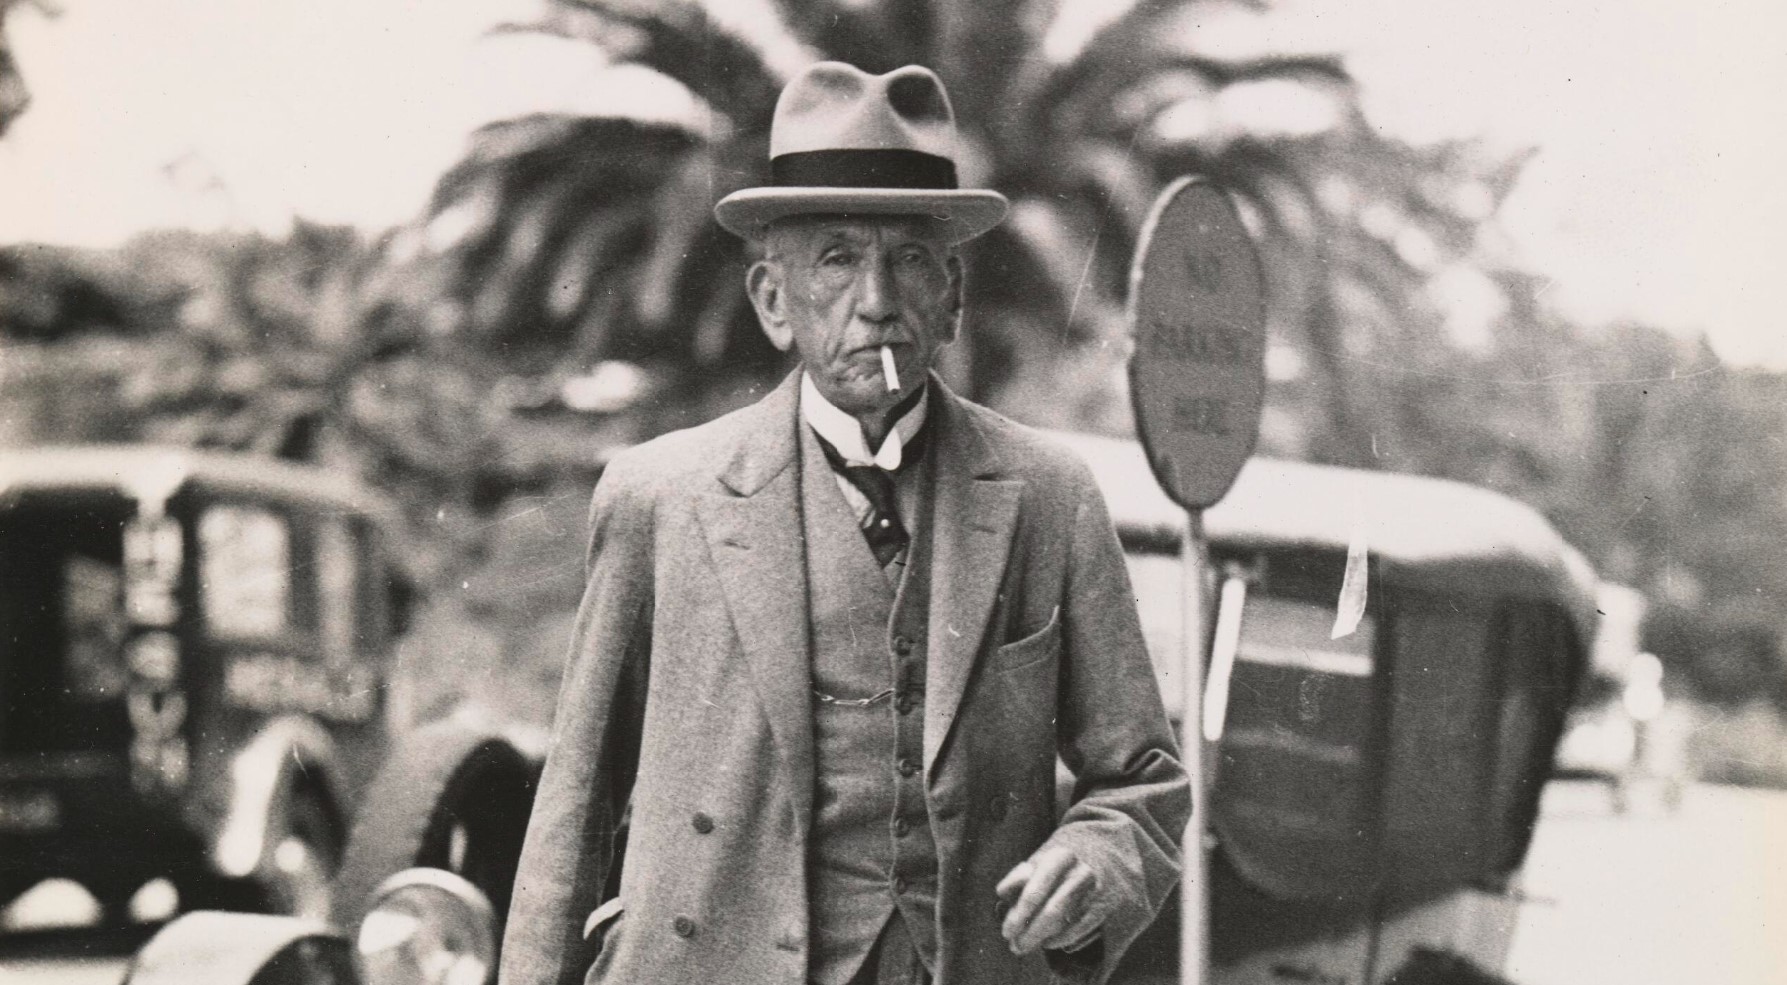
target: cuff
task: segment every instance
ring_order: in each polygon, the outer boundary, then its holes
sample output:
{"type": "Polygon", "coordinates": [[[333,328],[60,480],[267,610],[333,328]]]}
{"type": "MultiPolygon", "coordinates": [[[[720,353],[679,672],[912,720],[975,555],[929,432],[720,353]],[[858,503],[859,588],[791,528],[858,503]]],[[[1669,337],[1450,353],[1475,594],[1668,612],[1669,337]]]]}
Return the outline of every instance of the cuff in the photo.
{"type": "Polygon", "coordinates": [[[1092,983],[1099,980],[1105,963],[1105,942],[1101,932],[1095,932],[1084,940],[1066,949],[1044,949],[1043,954],[1050,971],[1061,980],[1076,983],[1092,983]]]}

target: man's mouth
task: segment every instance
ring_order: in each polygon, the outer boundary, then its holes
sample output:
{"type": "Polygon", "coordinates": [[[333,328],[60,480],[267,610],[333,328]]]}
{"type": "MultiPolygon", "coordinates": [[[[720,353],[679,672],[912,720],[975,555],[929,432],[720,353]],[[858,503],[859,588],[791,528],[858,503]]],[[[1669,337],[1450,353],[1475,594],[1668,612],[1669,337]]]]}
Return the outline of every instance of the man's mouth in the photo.
{"type": "Polygon", "coordinates": [[[910,343],[903,341],[885,341],[868,344],[848,350],[847,359],[869,359],[878,362],[880,358],[880,350],[884,348],[890,349],[897,355],[901,355],[910,348],[910,343]]]}

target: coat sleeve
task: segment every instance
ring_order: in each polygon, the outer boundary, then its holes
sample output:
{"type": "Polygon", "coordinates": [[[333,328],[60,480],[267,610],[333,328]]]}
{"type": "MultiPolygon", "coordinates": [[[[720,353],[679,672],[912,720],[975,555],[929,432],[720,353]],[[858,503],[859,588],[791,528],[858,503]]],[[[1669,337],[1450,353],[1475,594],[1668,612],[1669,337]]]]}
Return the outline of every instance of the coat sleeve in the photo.
{"type": "Polygon", "coordinates": [[[636,773],[651,641],[653,585],[653,509],[651,500],[624,471],[624,459],[615,460],[598,483],[592,500],[586,582],[555,714],[552,738],[520,859],[502,951],[501,985],[574,985],[581,982],[591,959],[580,934],[586,915],[602,903],[615,859],[616,836],[636,773]]]}
{"type": "Polygon", "coordinates": [[[1072,952],[1045,951],[1055,973],[1076,983],[1106,980],[1130,944],[1151,924],[1180,877],[1180,842],[1190,814],[1190,791],[1147,653],[1125,560],[1101,495],[1091,476],[1081,467],[1063,606],[1063,643],[1057,740],[1059,754],[1076,778],[1073,801],[1048,844],[1066,847],[1097,873],[1100,898],[1112,909],[1099,935],[1089,945],[1072,952]]]}

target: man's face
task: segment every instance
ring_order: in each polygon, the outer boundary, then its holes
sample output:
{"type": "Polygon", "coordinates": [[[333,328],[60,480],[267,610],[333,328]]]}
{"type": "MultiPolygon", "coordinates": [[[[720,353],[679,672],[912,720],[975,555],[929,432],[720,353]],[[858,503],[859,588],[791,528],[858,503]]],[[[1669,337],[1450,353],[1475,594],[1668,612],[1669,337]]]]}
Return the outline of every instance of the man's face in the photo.
{"type": "Polygon", "coordinates": [[[851,217],[802,217],[777,223],[765,236],[766,257],[748,273],[749,291],[767,336],[783,352],[792,346],[821,393],[838,408],[856,416],[887,410],[923,381],[939,349],[955,338],[961,306],[961,270],[959,260],[934,223],[921,217],[859,216],[851,217]],[[884,379],[879,349],[891,347],[903,393],[890,393],[884,379]]]}

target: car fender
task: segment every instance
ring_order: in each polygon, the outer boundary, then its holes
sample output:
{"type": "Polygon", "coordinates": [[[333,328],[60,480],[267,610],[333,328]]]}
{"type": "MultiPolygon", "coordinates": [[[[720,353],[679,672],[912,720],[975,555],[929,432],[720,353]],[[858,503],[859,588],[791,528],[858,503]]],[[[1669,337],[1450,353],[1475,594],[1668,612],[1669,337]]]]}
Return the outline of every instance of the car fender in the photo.
{"type": "Polygon", "coordinates": [[[339,764],[335,743],[324,729],[309,718],[293,715],[269,720],[255,736],[228,758],[224,784],[224,808],[211,840],[211,863],[220,874],[237,879],[252,874],[261,864],[276,822],[298,785],[318,788],[332,810],[340,811],[339,764]]]}

